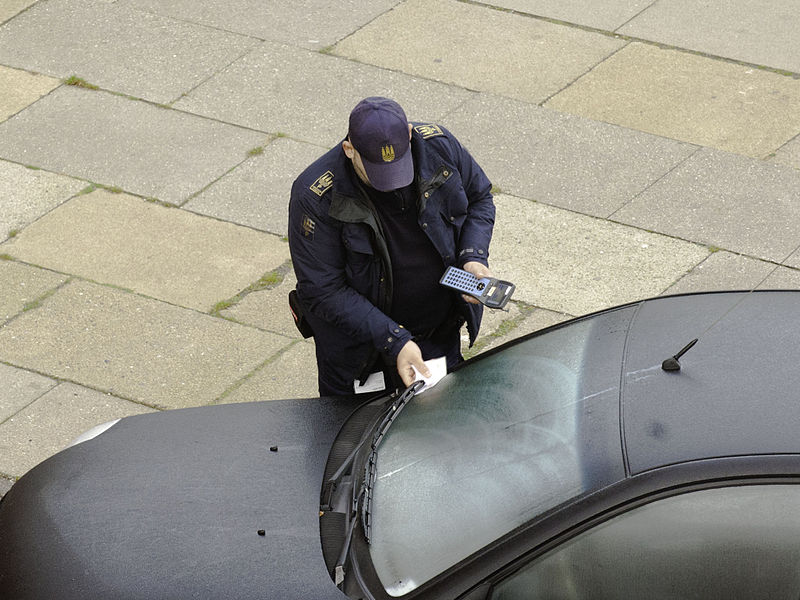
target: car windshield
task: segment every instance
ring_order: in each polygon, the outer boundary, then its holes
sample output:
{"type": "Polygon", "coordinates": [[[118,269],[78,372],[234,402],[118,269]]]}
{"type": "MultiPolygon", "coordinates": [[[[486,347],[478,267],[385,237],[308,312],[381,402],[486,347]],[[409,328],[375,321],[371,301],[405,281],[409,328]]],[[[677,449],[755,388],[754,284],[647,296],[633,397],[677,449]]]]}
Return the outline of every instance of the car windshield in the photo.
{"type": "Polygon", "coordinates": [[[371,558],[381,583],[392,597],[406,594],[476,551],[551,508],[610,482],[622,472],[618,409],[621,362],[626,332],[635,308],[629,307],[596,316],[528,339],[472,363],[444,378],[437,386],[416,396],[398,417],[378,449],[372,512],[371,558]]]}

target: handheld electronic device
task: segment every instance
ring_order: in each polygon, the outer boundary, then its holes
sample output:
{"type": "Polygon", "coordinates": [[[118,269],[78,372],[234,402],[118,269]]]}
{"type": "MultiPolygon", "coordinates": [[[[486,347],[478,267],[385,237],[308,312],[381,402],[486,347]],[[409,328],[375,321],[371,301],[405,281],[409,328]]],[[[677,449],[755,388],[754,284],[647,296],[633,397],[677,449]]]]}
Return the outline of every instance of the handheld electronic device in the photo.
{"type": "Polygon", "coordinates": [[[472,274],[464,270],[451,266],[449,266],[440,280],[440,284],[451,288],[474,297],[487,307],[502,309],[511,297],[515,289],[515,285],[508,281],[501,280],[491,277],[479,279],[472,274]]]}

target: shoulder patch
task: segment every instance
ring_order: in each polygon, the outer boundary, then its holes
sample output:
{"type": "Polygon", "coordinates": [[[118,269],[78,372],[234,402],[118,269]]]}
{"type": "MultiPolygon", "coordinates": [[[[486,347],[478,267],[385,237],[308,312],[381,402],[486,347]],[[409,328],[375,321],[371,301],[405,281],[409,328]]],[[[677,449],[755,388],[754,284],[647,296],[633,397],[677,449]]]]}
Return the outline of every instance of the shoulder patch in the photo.
{"type": "Polygon", "coordinates": [[[327,171],[319,177],[310,187],[311,191],[321,197],[326,192],[333,186],[333,180],[334,176],[331,171],[327,171]]]}
{"type": "Polygon", "coordinates": [[[414,126],[415,131],[422,136],[423,139],[430,139],[428,138],[444,135],[443,131],[438,125],[432,124],[425,124],[421,125],[414,126]]]}

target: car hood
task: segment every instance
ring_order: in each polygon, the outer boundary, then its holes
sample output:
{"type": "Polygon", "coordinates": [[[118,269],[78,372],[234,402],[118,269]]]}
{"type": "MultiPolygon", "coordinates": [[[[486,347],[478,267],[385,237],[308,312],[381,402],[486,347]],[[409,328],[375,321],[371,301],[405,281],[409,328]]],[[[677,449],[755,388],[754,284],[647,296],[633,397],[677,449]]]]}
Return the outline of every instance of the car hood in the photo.
{"type": "Polygon", "coordinates": [[[356,400],[313,399],[225,405],[127,417],[100,436],[62,451],[33,469],[15,484],[0,504],[0,598],[82,598],[287,598],[341,599],[345,596],[335,587],[325,567],[320,543],[319,502],[322,476],[330,446],[342,424],[355,406],[356,400]]]}

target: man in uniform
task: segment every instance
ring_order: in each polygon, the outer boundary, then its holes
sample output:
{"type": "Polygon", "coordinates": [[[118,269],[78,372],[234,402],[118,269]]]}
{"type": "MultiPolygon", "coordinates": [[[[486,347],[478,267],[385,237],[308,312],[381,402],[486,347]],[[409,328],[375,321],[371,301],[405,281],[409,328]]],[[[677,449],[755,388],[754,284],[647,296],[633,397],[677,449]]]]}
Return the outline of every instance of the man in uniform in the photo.
{"type": "Polygon", "coordinates": [[[289,208],[289,247],[298,282],[292,310],[305,321],[315,339],[320,395],[343,395],[409,385],[415,380],[414,367],[429,377],[424,360],[446,356],[448,369],[463,360],[460,350],[460,328],[466,321],[472,345],[478,333],[483,307],[477,301],[438,284],[447,266],[455,265],[480,277],[491,276],[487,263],[495,212],[489,180],[476,162],[451,133],[437,124],[409,123],[402,108],[394,100],[372,96],[361,101],[350,113],[348,137],[308,167],[293,183],[289,208]]]}

